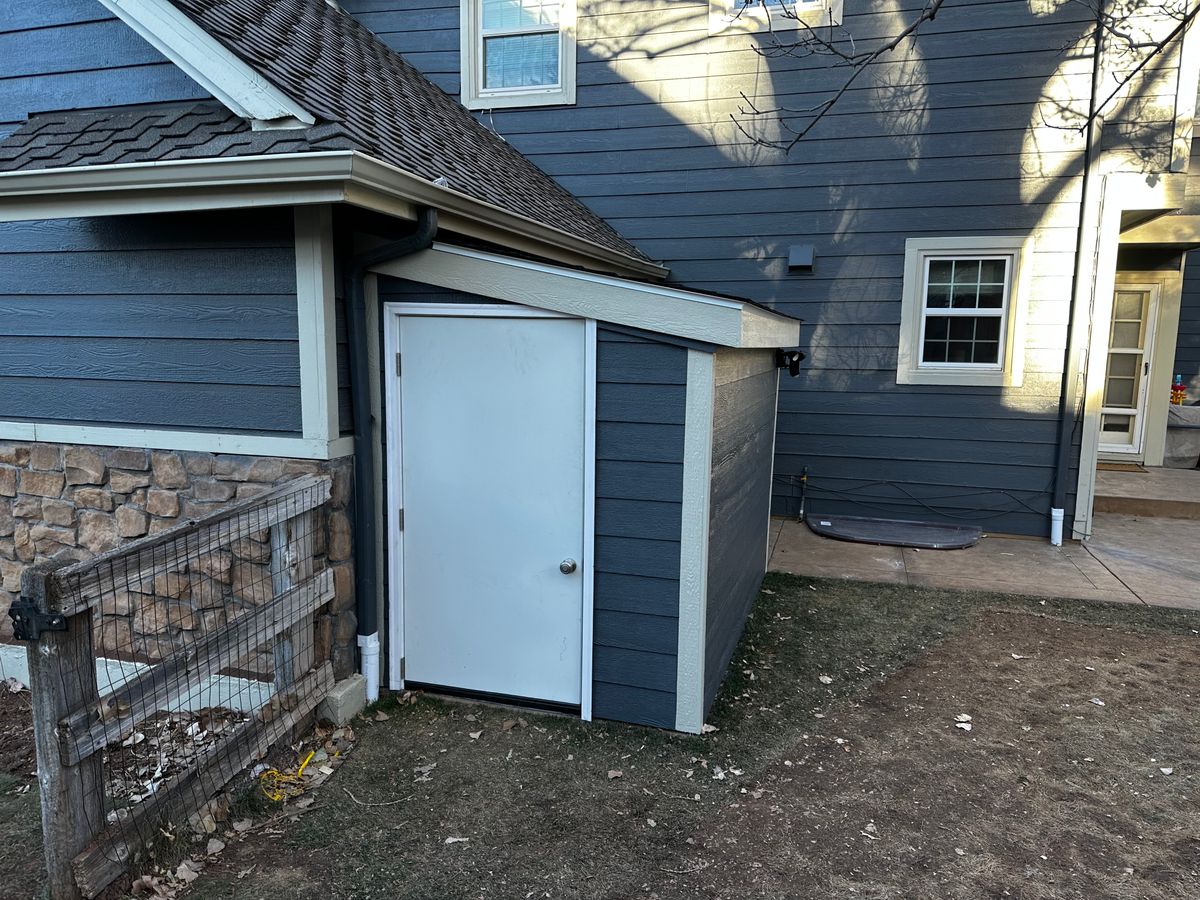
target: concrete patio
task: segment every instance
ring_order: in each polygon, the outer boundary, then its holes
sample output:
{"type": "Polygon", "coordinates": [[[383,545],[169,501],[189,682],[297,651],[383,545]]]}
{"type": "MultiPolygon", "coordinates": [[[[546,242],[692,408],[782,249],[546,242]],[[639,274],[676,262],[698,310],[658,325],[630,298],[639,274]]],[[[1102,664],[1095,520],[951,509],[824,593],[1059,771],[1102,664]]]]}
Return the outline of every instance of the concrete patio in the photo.
{"type": "Polygon", "coordinates": [[[792,574],[952,589],[978,590],[1200,609],[1200,520],[1147,517],[1104,513],[1095,515],[1094,536],[1087,542],[1070,542],[1057,549],[1045,541],[1004,537],[986,537],[971,549],[942,551],[867,545],[829,539],[813,534],[805,524],[792,519],[773,519],[770,570],[792,574]]]}

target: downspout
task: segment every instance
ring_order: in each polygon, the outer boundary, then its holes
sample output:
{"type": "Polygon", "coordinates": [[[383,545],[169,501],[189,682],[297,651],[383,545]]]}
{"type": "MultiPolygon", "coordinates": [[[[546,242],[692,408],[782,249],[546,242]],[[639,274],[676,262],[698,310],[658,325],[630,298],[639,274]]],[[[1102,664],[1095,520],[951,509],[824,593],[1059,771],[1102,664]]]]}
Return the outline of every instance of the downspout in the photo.
{"type": "Polygon", "coordinates": [[[371,411],[368,342],[377,338],[368,334],[365,279],[372,267],[427,249],[432,243],[438,228],[438,212],[433,207],[421,207],[416,226],[411,234],[355,257],[348,271],[350,306],[347,328],[351,358],[351,390],[354,419],[355,505],[354,541],[355,555],[355,589],[360,670],[365,679],[368,703],[378,699],[380,683],[380,649],[377,598],[375,519],[377,477],[374,460],[374,427],[376,423],[371,411]]]}
{"type": "Polygon", "coordinates": [[[1075,252],[1075,261],[1070,294],[1066,340],[1059,403],[1059,423],[1051,514],[1050,541],[1053,546],[1062,546],[1063,528],[1073,435],[1076,422],[1077,393],[1080,370],[1075,342],[1078,295],[1087,273],[1084,255],[1089,198],[1092,192],[1094,158],[1099,136],[1097,102],[1100,88],[1102,55],[1102,28],[1098,18],[1093,39],[1093,66],[1084,151],[1080,205],[1075,252]]]}

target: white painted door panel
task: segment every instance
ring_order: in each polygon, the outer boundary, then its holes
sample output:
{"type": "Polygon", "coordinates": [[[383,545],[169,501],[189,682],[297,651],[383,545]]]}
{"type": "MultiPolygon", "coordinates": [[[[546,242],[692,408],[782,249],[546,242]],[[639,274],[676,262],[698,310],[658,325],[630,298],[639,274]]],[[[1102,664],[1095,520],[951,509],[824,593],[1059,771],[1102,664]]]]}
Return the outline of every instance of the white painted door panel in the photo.
{"type": "Polygon", "coordinates": [[[449,687],[571,704],[580,703],[583,589],[584,427],[585,323],[575,319],[406,316],[399,321],[403,373],[399,380],[403,527],[401,564],[406,679],[449,687]],[[561,573],[559,564],[568,559],[581,563],[571,575],[561,573]]]}

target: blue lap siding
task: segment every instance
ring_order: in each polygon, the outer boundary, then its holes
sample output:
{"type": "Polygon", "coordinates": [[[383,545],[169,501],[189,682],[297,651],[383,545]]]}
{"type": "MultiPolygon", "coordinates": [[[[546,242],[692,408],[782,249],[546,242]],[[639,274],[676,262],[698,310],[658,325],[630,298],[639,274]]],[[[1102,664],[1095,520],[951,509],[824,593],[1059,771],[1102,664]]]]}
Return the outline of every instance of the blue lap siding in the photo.
{"type": "Polygon", "coordinates": [[[173,428],[296,435],[301,426],[294,245],[290,210],[240,213],[235,222],[226,214],[198,214],[0,224],[0,408],[2,419],[153,428],[173,428]]]}
{"type": "Polygon", "coordinates": [[[1200,249],[1188,253],[1185,265],[1181,303],[1180,321],[1173,374],[1182,374],[1189,391],[1188,403],[1200,402],[1200,249]]]}
{"type": "Polygon", "coordinates": [[[0,5],[0,139],[10,133],[31,113],[206,98],[208,94],[123,23],[111,16],[97,0],[55,0],[51,2],[24,2],[5,0],[0,5]]]}

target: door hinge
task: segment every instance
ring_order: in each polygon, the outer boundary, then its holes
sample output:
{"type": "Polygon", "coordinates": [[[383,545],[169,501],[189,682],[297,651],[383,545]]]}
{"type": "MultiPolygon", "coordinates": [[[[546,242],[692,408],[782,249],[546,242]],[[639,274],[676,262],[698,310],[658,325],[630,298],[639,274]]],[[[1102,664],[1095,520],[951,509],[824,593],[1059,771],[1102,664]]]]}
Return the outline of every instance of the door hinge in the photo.
{"type": "Polygon", "coordinates": [[[395,359],[395,372],[396,376],[401,376],[402,371],[401,354],[400,352],[396,352],[395,359]]]}
{"type": "Polygon", "coordinates": [[[403,682],[406,676],[406,661],[405,657],[401,657],[399,661],[400,678],[403,682]]]}
{"type": "Polygon", "coordinates": [[[404,527],[405,518],[404,509],[402,508],[398,510],[397,518],[398,528],[399,531],[403,531],[404,527]]]}

